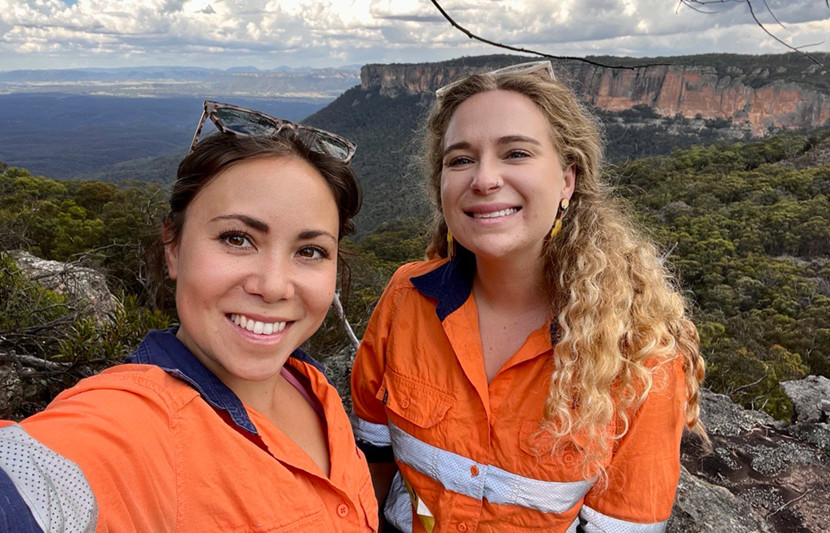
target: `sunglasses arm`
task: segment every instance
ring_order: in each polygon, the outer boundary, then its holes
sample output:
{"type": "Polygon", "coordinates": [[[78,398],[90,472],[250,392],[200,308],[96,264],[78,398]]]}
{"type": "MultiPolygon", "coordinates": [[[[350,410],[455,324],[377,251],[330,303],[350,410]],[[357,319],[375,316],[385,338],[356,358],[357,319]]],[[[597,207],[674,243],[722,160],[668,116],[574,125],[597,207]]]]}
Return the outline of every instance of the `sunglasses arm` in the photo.
{"type": "Polygon", "coordinates": [[[189,153],[194,150],[207,117],[207,110],[205,109],[202,114],[201,118],[198,124],[195,132],[190,146],[189,153]]]}

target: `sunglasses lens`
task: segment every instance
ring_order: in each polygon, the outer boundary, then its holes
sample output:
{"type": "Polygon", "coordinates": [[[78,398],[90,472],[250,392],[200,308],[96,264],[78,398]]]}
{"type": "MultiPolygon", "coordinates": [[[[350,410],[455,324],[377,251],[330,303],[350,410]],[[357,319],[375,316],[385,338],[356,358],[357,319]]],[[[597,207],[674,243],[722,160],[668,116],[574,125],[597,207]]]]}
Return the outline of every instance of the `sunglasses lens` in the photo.
{"type": "Polygon", "coordinates": [[[277,128],[275,123],[261,116],[244,111],[228,108],[220,108],[216,110],[216,115],[224,127],[236,133],[252,136],[268,136],[272,135],[276,132],[277,128]]]}
{"type": "MultiPolygon", "coordinates": [[[[349,161],[353,148],[342,140],[332,136],[326,135],[325,132],[302,127],[296,130],[292,130],[290,134],[295,135],[306,145],[313,151],[330,155],[342,161],[349,161]]],[[[282,131],[288,133],[287,129],[282,131]]]]}
{"type": "MultiPolygon", "coordinates": [[[[205,109],[220,131],[237,135],[256,137],[272,137],[277,135],[297,138],[313,151],[330,155],[346,163],[350,161],[356,149],[354,144],[333,134],[307,126],[275,118],[250,110],[216,102],[206,101],[205,109]]],[[[192,150],[201,129],[200,124],[191,148],[192,150]]]]}
{"type": "Polygon", "coordinates": [[[346,160],[349,156],[351,151],[350,147],[340,140],[332,137],[325,136],[315,133],[316,141],[313,146],[319,146],[324,152],[329,154],[342,160],[346,160]]]}

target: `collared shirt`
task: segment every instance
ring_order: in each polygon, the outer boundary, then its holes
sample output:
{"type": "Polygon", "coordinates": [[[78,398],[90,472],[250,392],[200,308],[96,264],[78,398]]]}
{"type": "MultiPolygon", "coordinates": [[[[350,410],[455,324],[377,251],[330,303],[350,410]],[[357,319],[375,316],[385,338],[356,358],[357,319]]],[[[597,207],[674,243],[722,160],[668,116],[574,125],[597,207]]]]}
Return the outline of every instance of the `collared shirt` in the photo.
{"type": "Polygon", "coordinates": [[[306,453],[263,415],[245,406],[236,395],[192,355],[171,331],[151,331],[127,362],[86,379],[59,395],[45,410],[17,424],[0,428],[0,488],[8,498],[10,480],[42,530],[91,531],[96,531],[141,532],[181,531],[264,532],[290,531],[363,532],[377,530],[377,508],[365,458],[357,448],[339,396],[312,359],[298,349],[286,363],[304,377],[326,416],[327,443],[330,455],[330,474],[327,478],[306,453]],[[37,466],[27,470],[18,458],[28,453],[37,466]],[[30,476],[29,470],[44,471],[45,477],[30,476]]]}
{"type": "Polygon", "coordinates": [[[652,391],[633,416],[628,430],[605,461],[609,486],[604,490],[582,475],[576,437],[570,439],[553,455],[550,435],[539,431],[552,370],[550,324],[530,334],[525,342],[488,383],[484,367],[476,303],[471,289],[475,259],[461,255],[458,259],[414,263],[401,267],[392,278],[371,318],[351,374],[356,438],[375,447],[392,446],[402,479],[396,479],[386,507],[386,517],[406,531],[424,532],[524,531],[571,532],[581,525],[584,531],[661,532],[670,514],[679,475],[679,442],[684,424],[685,380],[679,358],[655,370],[652,391]]]}

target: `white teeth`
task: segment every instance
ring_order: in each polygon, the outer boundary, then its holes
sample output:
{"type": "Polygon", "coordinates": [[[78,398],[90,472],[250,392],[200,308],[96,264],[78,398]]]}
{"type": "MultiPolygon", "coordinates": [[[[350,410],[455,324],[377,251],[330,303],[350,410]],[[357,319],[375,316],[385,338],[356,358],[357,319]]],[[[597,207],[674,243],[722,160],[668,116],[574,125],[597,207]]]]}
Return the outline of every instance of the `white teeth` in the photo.
{"type": "Polygon", "coordinates": [[[516,208],[510,208],[497,211],[485,213],[473,213],[473,218],[494,218],[506,216],[514,213],[519,210],[516,208]]]}
{"type": "Polygon", "coordinates": [[[269,335],[273,333],[282,332],[285,328],[287,322],[280,322],[266,323],[247,318],[246,316],[237,314],[232,314],[231,319],[235,324],[242,328],[257,334],[269,335]]]}

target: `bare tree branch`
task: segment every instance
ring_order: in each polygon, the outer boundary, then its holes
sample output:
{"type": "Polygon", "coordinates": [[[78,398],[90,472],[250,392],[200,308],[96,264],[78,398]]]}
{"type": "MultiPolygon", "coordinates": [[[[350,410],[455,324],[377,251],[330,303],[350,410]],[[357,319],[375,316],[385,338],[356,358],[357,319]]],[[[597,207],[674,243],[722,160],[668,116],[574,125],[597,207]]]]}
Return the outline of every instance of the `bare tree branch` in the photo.
{"type": "Polygon", "coordinates": [[[475,34],[458,24],[442,7],[437,0],[431,0],[432,3],[449,23],[470,38],[493,46],[513,51],[531,54],[552,59],[563,60],[571,60],[578,61],[601,67],[615,69],[635,70],[641,68],[655,66],[666,66],[670,63],[649,63],[640,65],[624,66],[614,66],[605,64],[582,57],[564,56],[559,56],[524,48],[511,46],[483,38],[475,34]]]}
{"type": "Polygon", "coordinates": [[[353,349],[352,361],[353,363],[354,355],[359,347],[360,342],[357,338],[346,316],[343,306],[339,297],[339,292],[335,292],[333,303],[336,309],[339,318],[347,334],[353,349]]]}
{"type": "Polygon", "coordinates": [[[25,354],[18,354],[14,351],[9,352],[0,352],[0,362],[12,362],[21,364],[26,366],[38,368],[43,370],[56,371],[62,371],[69,367],[69,364],[56,362],[25,354]]]}
{"type": "Polygon", "coordinates": [[[768,4],[767,0],[763,0],[764,6],[770,15],[775,21],[777,23],[783,28],[785,27],[783,23],[779,20],[768,4]]]}
{"type": "Polygon", "coordinates": [[[735,388],[727,391],[726,394],[730,395],[758,384],[766,378],[766,373],[760,377],[760,378],[753,382],[742,385],[735,388]]]}
{"type": "Polygon", "coordinates": [[[774,511],[766,515],[765,520],[768,521],[771,517],[784,509],[799,500],[807,496],[813,489],[806,490],[800,495],[786,502],[774,511]]]}
{"type": "MultiPolygon", "coordinates": [[[[764,23],[758,16],[753,5],[752,0],[678,0],[678,7],[685,6],[695,11],[707,14],[714,14],[714,11],[703,11],[700,7],[714,4],[735,3],[744,3],[747,7],[754,22],[760,28],[770,37],[787,48],[807,58],[814,63],[824,69],[828,68],[822,62],[812,55],[803,51],[802,48],[809,46],[815,46],[822,43],[811,44],[798,47],[790,44],[786,42],[770,31],[764,23]]],[[[762,0],[765,8],[770,14],[775,22],[783,28],[784,26],[768,4],[766,0],[762,0]]],[[[825,4],[830,8],[830,0],[825,0],[825,4]]]]}

